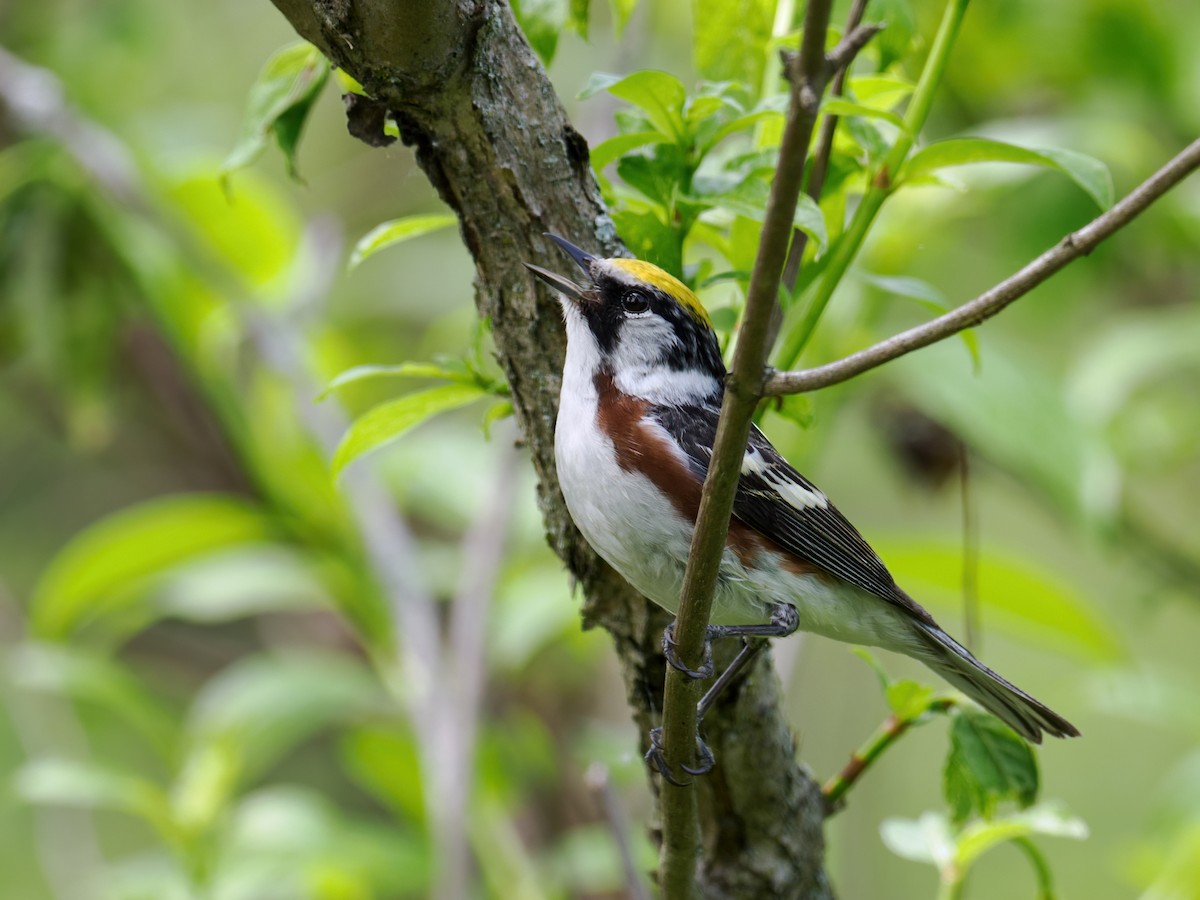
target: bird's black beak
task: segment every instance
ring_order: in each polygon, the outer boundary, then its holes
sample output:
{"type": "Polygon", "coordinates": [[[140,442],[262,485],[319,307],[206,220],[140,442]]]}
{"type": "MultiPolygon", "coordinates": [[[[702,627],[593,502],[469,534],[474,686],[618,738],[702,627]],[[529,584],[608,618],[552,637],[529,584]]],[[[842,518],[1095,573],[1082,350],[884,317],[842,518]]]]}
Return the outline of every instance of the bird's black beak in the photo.
{"type": "MultiPolygon", "coordinates": [[[[568,297],[577,301],[588,302],[594,298],[593,292],[553,272],[529,263],[525,263],[526,267],[556,290],[568,297]]],[[[591,276],[591,264],[595,258],[559,236],[548,233],[544,235],[557,243],[587,274],[590,282],[591,276]]]]}

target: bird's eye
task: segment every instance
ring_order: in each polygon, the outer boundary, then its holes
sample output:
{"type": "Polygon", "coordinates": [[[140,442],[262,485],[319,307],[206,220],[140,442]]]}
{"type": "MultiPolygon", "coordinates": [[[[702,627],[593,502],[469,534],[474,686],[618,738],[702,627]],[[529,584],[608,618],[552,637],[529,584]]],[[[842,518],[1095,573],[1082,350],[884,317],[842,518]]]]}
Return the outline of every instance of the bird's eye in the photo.
{"type": "Polygon", "coordinates": [[[622,298],[622,304],[625,312],[631,314],[641,314],[647,312],[650,306],[648,297],[643,292],[636,290],[632,290],[625,293],[622,298]]]}

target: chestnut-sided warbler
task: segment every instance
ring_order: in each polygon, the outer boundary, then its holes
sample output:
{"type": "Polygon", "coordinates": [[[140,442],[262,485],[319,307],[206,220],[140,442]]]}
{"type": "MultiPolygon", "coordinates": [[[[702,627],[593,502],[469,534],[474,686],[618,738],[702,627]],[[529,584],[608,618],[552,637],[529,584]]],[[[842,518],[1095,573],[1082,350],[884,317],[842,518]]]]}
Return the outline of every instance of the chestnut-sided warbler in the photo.
{"type": "MultiPolygon", "coordinates": [[[[597,259],[555,235],[547,235],[572,257],[588,277],[582,286],[537,266],[528,267],[560,293],[568,339],[555,440],[558,479],[571,516],[589,544],[637,590],[672,613],[677,610],[693,530],[714,441],[726,371],[709,317],[693,291],[659,267],[637,259],[597,259]]],[[[919,660],[1029,740],[1040,743],[1043,732],[1059,737],[1079,735],[1068,721],[982,664],[937,624],[931,615],[900,588],[875,552],[821,491],[796,471],[755,427],[748,441],[714,598],[710,635],[782,636],[797,628],[847,642],[886,648],[919,660]]],[[[672,649],[669,628],[664,648],[672,649]]]]}

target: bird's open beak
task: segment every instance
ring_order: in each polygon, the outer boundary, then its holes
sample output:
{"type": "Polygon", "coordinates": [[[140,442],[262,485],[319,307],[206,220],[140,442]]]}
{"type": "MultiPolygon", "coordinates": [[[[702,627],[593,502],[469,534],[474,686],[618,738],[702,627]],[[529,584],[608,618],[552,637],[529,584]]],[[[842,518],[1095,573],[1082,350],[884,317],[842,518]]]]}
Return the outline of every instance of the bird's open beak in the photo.
{"type": "MultiPolygon", "coordinates": [[[[525,263],[526,267],[560,293],[574,300],[582,302],[591,302],[596,296],[590,288],[583,287],[553,272],[529,263],[525,263]]],[[[594,257],[557,235],[547,233],[545,236],[557,243],[585,272],[591,281],[591,267],[594,257]]]]}

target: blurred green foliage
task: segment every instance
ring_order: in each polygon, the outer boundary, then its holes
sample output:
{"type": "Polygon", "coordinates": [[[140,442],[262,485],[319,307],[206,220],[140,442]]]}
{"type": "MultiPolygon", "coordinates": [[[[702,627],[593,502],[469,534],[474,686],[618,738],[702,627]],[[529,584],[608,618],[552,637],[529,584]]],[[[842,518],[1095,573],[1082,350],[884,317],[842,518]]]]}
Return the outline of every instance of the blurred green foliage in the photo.
{"type": "MultiPolygon", "coordinates": [[[[478,409],[447,413],[388,444],[420,398],[491,399],[494,421],[505,403],[471,307],[471,263],[406,152],[369,150],[347,137],[321,62],[292,47],[296,38],[268,4],[219,3],[183,14],[147,0],[55,0],[0,9],[4,48],[54,73],[78,113],[110,129],[129,153],[96,143],[85,161],[0,114],[0,378],[0,768],[10,784],[0,804],[0,864],[6,897],[422,897],[434,876],[428,774],[390,609],[355,519],[328,466],[348,414],[399,415],[360,441],[380,452],[347,468],[371,467],[412,533],[422,582],[448,614],[470,564],[463,542],[500,481],[508,430],[485,442],[478,409]],[[360,248],[351,274],[325,218],[333,209],[360,248]],[[142,187],[145,209],[101,182],[126,172],[142,187]],[[267,59],[300,61],[268,91],[260,77],[267,59]],[[242,169],[274,138],[284,150],[242,169]],[[300,158],[307,187],[290,182],[300,158]]],[[[1027,762],[962,779],[929,763],[950,750],[955,773],[994,756],[989,728],[960,712],[906,735],[864,779],[830,829],[832,875],[845,896],[932,896],[931,873],[886,852],[971,872],[969,897],[1032,896],[1029,870],[984,849],[1010,839],[1071,896],[1193,897],[1200,891],[1200,704],[1194,690],[1200,572],[1198,379],[1200,187],[1192,180],[1095,253],[974,334],[970,354],[951,342],[765,417],[772,436],[878,544],[902,583],[951,622],[962,599],[957,440],[968,446],[979,531],[979,605],[988,660],[1077,721],[1085,739],[1044,749],[1038,784],[1072,811],[1032,800],[1027,762]],[[1080,837],[1086,820],[1089,840],[1027,844],[1033,834],[1080,837]],[[944,777],[955,818],[933,812],[944,777]]],[[[1110,199],[1099,159],[1122,194],[1200,130],[1200,84],[1193,65],[1200,9],[1112,0],[1042,3],[971,6],[914,158],[804,349],[805,363],[834,358],[980,292],[1083,223],[1110,199]]],[[[725,332],[737,323],[782,119],[774,54],[795,37],[773,4],[522,2],[519,13],[565,99],[593,148],[598,178],[627,245],[694,283],[725,332]]],[[[646,811],[641,764],[603,635],[582,633],[562,568],[544,546],[529,473],[522,472],[488,620],[483,701],[468,835],[484,894],[503,897],[596,896],[619,890],[623,877],[612,835],[581,773],[599,760],[633,823],[646,811]]],[[[924,0],[874,0],[869,15],[889,22],[826,113],[842,116],[824,195],[798,213],[810,263],[789,302],[798,314],[868,186],[862,178],[894,141],[942,7],[924,0]]],[[[936,696],[907,679],[890,681],[885,701],[844,648],[797,639],[780,649],[808,764],[833,773],[888,711],[924,721],[936,696]]],[[[652,865],[647,834],[630,828],[638,868],[652,865]]]]}

